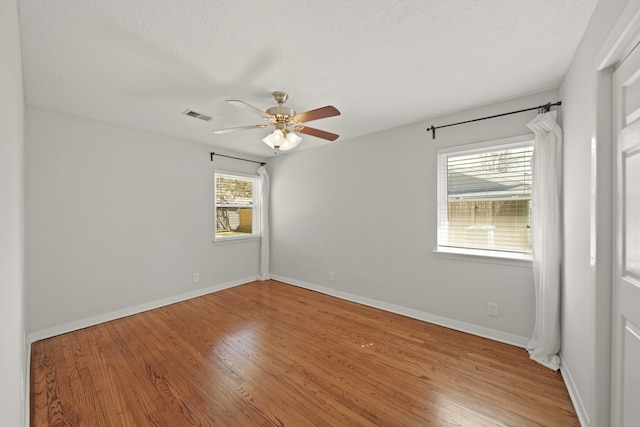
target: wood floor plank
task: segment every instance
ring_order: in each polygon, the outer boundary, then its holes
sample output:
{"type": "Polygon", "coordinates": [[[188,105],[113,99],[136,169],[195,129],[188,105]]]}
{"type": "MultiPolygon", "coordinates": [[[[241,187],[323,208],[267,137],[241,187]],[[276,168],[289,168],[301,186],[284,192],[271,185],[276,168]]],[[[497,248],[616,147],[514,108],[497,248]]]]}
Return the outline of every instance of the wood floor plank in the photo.
{"type": "Polygon", "coordinates": [[[530,360],[525,350],[274,281],[254,282],[34,343],[32,347],[31,386],[31,426],[189,426],[193,425],[328,426],[447,426],[580,426],[560,375],[530,360]]]}

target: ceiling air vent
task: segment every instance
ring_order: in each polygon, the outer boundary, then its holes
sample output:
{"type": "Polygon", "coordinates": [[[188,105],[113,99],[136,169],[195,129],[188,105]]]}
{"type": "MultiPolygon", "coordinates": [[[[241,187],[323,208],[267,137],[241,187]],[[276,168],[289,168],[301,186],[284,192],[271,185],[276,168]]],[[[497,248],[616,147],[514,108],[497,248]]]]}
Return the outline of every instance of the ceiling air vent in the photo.
{"type": "Polygon", "coordinates": [[[189,116],[205,121],[209,121],[213,118],[212,117],[199,113],[189,109],[187,109],[181,114],[189,116]]]}

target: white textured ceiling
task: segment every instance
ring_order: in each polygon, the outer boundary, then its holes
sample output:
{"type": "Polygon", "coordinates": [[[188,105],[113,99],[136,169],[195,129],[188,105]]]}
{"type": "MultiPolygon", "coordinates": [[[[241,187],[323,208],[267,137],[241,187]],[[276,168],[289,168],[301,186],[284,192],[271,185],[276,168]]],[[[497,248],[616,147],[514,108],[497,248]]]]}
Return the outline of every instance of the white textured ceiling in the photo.
{"type": "MultiPolygon", "coordinates": [[[[270,93],[279,89],[291,95],[286,105],[300,112],[327,105],[335,105],[343,115],[311,122],[310,126],[342,135],[335,144],[353,137],[426,119],[433,116],[520,95],[559,87],[597,0],[335,0],[223,1],[201,0],[19,0],[26,103],[180,138],[207,143],[219,148],[265,157],[274,153],[260,141],[269,131],[260,129],[222,135],[213,134],[211,130],[262,123],[262,118],[223,102],[227,99],[239,99],[264,110],[275,105],[270,93]],[[188,108],[214,117],[207,123],[180,114],[188,108]]],[[[297,151],[329,142],[306,135],[297,151]]]]}

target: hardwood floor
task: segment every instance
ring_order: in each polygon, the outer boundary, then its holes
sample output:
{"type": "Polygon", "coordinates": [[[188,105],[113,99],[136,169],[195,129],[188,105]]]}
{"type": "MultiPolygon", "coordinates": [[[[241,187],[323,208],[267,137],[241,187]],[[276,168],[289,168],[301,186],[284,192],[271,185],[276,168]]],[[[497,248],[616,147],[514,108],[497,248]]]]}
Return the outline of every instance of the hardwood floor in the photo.
{"type": "Polygon", "coordinates": [[[345,426],[368,425],[395,426],[580,426],[560,375],[530,361],[525,350],[273,281],[252,283],[33,343],[31,369],[31,421],[33,426],[253,426],[345,426]]]}

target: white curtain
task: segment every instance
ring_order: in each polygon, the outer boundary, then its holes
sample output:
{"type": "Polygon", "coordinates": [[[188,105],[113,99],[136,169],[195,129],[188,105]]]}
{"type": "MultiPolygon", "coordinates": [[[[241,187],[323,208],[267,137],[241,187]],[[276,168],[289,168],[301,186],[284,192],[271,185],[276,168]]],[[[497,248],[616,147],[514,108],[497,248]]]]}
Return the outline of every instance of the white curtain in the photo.
{"type": "Polygon", "coordinates": [[[270,183],[269,176],[264,166],[260,166],[257,172],[260,178],[262,191],[261,211],[261,235],[262,233],[261,242],[260,263],[259,280],[264,281],[270,279],[270,251],[269,253],[270,241],[269,213],[270,183]]]}
{"type": "Polygon", "coordinates": [[[559,353],[560,347],[560,273],[561,252],[560,207],[562,146],[562,131],[556,120],[556,111],[540,114],[527,125],[535,134],[535,145],[532,162],[533,185],[532,194],[532,236],[533,270],[536,304],[535,328],[532,337],[527,346],[530,358],[554,370],[558,370],[560,363],[559,353]]]}

